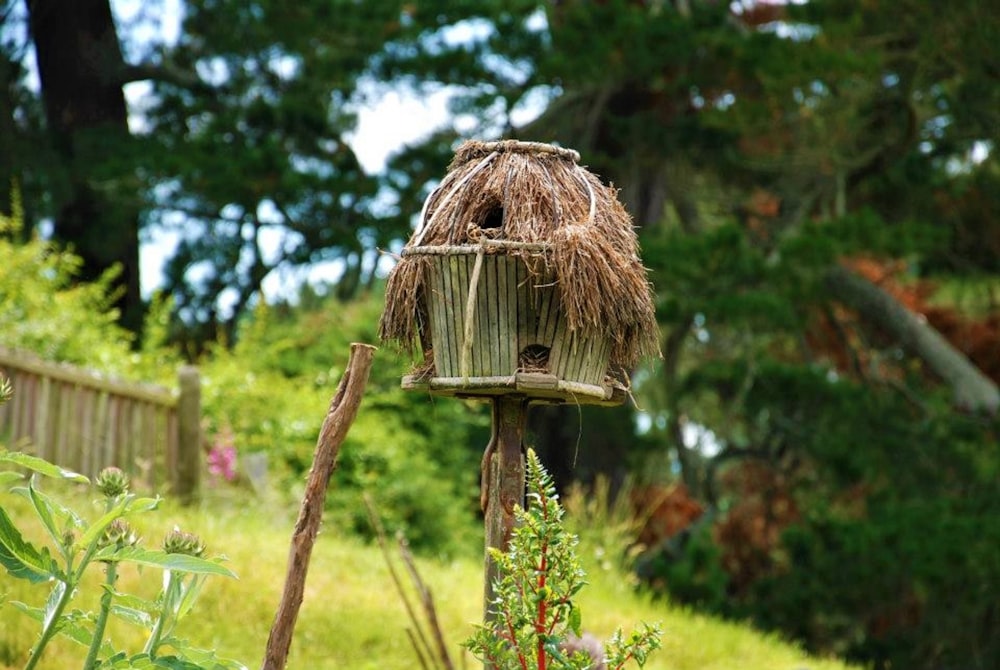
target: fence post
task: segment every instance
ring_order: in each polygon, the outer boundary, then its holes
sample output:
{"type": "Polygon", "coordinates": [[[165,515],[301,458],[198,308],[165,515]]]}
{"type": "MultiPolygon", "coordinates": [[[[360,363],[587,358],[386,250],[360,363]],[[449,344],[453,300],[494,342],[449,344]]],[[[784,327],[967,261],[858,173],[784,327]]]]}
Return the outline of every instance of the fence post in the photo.
{"type": "Polygon", "coordinates": [[[186,365],[180,368],[178,375],[180,393],[177,406],[178,428],[178,441],[176,465],[171,475],[173,491],[184,503],[190,503],[197,497],[200,485],[202,460],[200,394],[200,377],[197,367],[186,365]]]}

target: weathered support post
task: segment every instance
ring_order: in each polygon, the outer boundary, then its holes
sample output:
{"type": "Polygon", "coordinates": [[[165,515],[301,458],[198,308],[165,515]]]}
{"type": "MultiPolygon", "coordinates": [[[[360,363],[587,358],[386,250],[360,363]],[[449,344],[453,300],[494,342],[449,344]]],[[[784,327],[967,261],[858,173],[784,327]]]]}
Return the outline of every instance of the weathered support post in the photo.
{"type": "Polygon", "coordinates": [[[178,442],[175,462],[176,466],[171,474],[172,491],[186,504],[192,502],[197,498],[200,487],[202,461],[200,391],[200,376],[197,367],[185,365],[181,367],[178,374],[179,388],[180,392],[177,407],[178,442]]]}
{"type": "Polygon", "coordinates": [[[523,437],[528,402],[525,396],[508,395],[493,398],[492,440],[487,450],[488,461],[484,470],[485,505],[484,510],[486,539],[484,602],[484,621],[488,624],[496,618],[489,608],[495,597],[494,586],[498,573],[496,564],[490,555],[491,547],[506,552],[515,525],[514,506],[524,506],[525,476],[523,437]]]}

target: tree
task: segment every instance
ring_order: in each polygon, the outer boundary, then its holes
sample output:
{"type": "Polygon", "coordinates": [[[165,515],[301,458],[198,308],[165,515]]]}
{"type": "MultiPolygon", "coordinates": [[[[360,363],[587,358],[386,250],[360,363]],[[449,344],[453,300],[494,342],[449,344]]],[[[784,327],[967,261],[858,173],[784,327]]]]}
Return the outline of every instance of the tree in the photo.
{"type": "Polygon", "coordinates": [[[358,93],[371,58],[398,26],[403,11],[397,3],[316,2],[287,5],[264,2],[188,2],[179,42],[152,71],[156,104],[149,112],[149,138],[161,149],[152,168],[151,186],[156,183],[154,222],[181,230],[182,242],[167,269],[167,282],[185,326],[208,328],[199,339],[212,339],[218,326],[230,337],[232,325],[258,291],[265,276],[272,271],[340,259],[345,267],[339,290],[345,297],[371,283],[380,248],[401,233],[398,228],[383,225],[374,216],[380,184],[362,170],[348,141],[358,93]]]}
{"type": "MultiPolygon", "coordinates": [[[[83,260],[81,280],[95,280],[114,264],[120,268],[118,305],[123,325],[138,332],[142,319],[138,267],[138,213],[134,198],[122,198],[116,182],[128,178],[127,151],[121,142],[128,137],[126,107],[119,77],[123,64],[108,0],[69,3],[50,0],[33,0],[26,3],[52,152],[59,166],[48,174],[53,211],[53,235],[60,240],[73,243],[83,260]],[[120,147],[119,152],[107,152],[107,146],[120,147]]],[[[10,151],[4,165],[5,193],[16,173],[13,163],[16,152],[14,112],[19,67],[4,53],[6,94],[3,136],[10,151]]],[[[4,12],[5,23],[14,11],[8,2],[4,12]]]]}
{"type": "MultiPolygon", "coordinates": [[[[197,351],[205,341],[234,335],[233,325],[256,297],[266,276],[277,269],[288,273],[319,262],[340,261],[345,269],[337,290],[346,298],[373,282],[379,247],[387,247],[409,223],[404,217],[377,219],[376,210],[391,208],[391,196],[380,191],[379,181],[363,172],[348,142],[359,100],[371,58],[406,18],[402,3],[308,2],[290,6],[266,2],[186,2],[178,42],[136,42],[127,23],[121,27],[127,60],[123,58],[109,2],[60,3],[39,0],[29,3],[32,46],[37,54],[48,136],[56,159],[36,173],[28,151],[9,154],[18,163],[4,169],[32,183],[25,191],[30,224],[53,215],[55,236],[76,246],[85,260],[84,279],[96,276],[116,263],[122,268],[122,318],[132,324],[141,311],[137,273],[138,223],[174,231],[181,240],[166,270],[166,291],[175,298],[176,336],[197,351]],[[122,86],[139,81],[151,87],[133,114],[136,130],[130,135],[122,86]]],[[[5,33],[12,36],[5,53],[9,82],[22,86],[27,69],[21,67],[24,39],[18,40],[20,15],[14,2],[7,2],[3,16],[5,33]]],[[[3,139],[22,145],[29,130],[24,123],[7,124],[3,139]]],[[[11,101],[4,120],[25,116],[25,100],[11,101]]]]}
{"type": "MultiPolygon", "coordinates": [[[[947,283],[966,284],[971,274],[996,278],[995,258],[978,250],[995,244],[986,184],[995,184],[996,72],[996,27],[978,2],[950,8],[946,15],[920,2],[771,4],[618,1],[436,8],[437,25],[410,25],[410,46],[433,42],[435,51],[396,49],[395,67],[432,81],[451,80],[466,88],[457,110],[480,109],[475,133],[560,141],[581,151],[585,162],[617,185],[637,223],[659,293],[664,359],[654,375],[640,374],[636,386],[658,438],[675,453],[686,484],[713,509],[706,527],[729,571],[725,611],[788,629],[817,649],[835,650],[882,664],[989,667],[995,651],[989,643],[990,606],[974,594],[997,587],[1000,574],[989,568],[977,571],[959,615],[943,603],[957,586],[940,545],[921,547],[920,534],[930,528],[941,542],[983,556],[995,524],[978,502],[979,535],[955,521],[968,512],[962,491],[975,491],[979,503],[994,494],[997,383],[978,366],[966,341],[944,337],[906,302],[855,269],[862,258],[917,273],[934,268],[947,283]],[[864,538],[868,551],[840,551],[824,568],[832,580],[838,562],[859,565],[850,590],[809,586],[797,600],[791,597],[808,574],[793,556],[817,556],[846,538],[864,538]],[[919,570],[880,582],[877,567],[903,542],[919,570]],[[486,24],[478,39],[450,47],[434,42],[445,27],[486,24]],[[744,538],[740,518],[770,533],[743,546],[754,554],[752,571],[727,537],[744,538]],[[684,423],[712,429],[717,456],[684,442],[684,423]],[[511,112],[532,95],[544,102],[541,116],[522,127],[512,127],[511,112]],[[823,507],[876,506],[885,502],[892,512],[842,514],[832,534],[823,507]],[[892,604],[922,598],[915,626],[892,604]],[[921,532],[904,510],[918,504],[926,518],[921,532]],[[772,524],[778,505],[795,505],[780,524],[772,524]],[[942,205],[960,200],[968,217],[942,205]],[[893,453],[919,453],[919,463],[893,453]]],[[[981,326],[995,318],[996,302],[980,301],[981,326]]],[[[952,318],[969,321],[977,317],[952,310],[952,318]]]]}

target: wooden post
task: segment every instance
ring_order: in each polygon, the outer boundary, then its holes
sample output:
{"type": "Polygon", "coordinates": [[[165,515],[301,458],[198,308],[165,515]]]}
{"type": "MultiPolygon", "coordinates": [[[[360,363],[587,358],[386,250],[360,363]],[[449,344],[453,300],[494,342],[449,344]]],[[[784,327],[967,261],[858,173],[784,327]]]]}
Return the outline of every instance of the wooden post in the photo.
{"type": "Polygon", "coordinates": [[[485,519],[486,538],[484,623],[489,626],[496,617],[490,611],[490,604],[495,598],[493,585],[497,575],[497,567],[489,554],[490,547],[506,552],[515,523],[514,506],[524,506],[525,486],[525,474],[523,438],[528,402],[526,397],[518,395],[506,395],[493,398],[492,437],[490,447],[491,458],[487,468],[485,519]]]}
{"type": "Polygon", "coordinates": [[[304,597],[305,582],[314,544],[319,531],[328,486],[335,467],[341,446],[357,414],[370,371],[375,347],[366,344],[352,343],[347,368],[330,403],[329,409],[321,427],[312,465],[292,537],[284,586],[279,606],[268,638],[261,670],[284,670],[290,650],[295,623],[304,597]]]}
{"type": "Polygon", "coordinates": [[[195,501],[200,487],[202,463],[200,392],[200,376],[197,368],[193,366],[184,366],[179,370],[178,377],[180,393],[177,406],[178,428],[178,439],[176,459],[176,466],[171,474],[173,491],[185,504],[195,501]]]}

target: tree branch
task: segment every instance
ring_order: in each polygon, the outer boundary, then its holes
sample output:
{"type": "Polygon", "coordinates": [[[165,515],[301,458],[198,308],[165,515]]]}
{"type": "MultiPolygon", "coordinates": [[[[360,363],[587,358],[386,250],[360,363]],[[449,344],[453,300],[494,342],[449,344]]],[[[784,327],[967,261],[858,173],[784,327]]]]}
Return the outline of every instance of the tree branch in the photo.
{"type": "Polygon", "coordinates": [[[284,589],[267,644],[262,670],[283,670],[286,664],[296,620],[303,599],[306,576],[313,546],[319,530],[328,484],[335,467],[340,448],[357,413],[368,378],[375,347],[364,344],[353,343],[347,368],[341,380],[322,425],[310,473],[292,538],[284,589]]]}
{"type": "Polygon", "coordinates": [[[922,317],[912,312],[879,287],[838,265],[826,273],[825,283],[833,296],[857,311],[861,316],[898,340],[900,344],[922,359],[931,370],[952,387],[956,406],[971,411],[984,411],[995,415],[1000,407],[1000,391],[995,383],[984,374],[922,317]]]}
{"type": "Polygon", "coordinates": [[[198,76],[196,72],[178,67],[168,62],[160,63],[143,62],[136,64],[126,64],[120,72],[120,84],[124,84],[141,81],[155,81],[172,84],[179,87],[204,92],[215,91],[214,87],[208,84],[198,76]]]}

